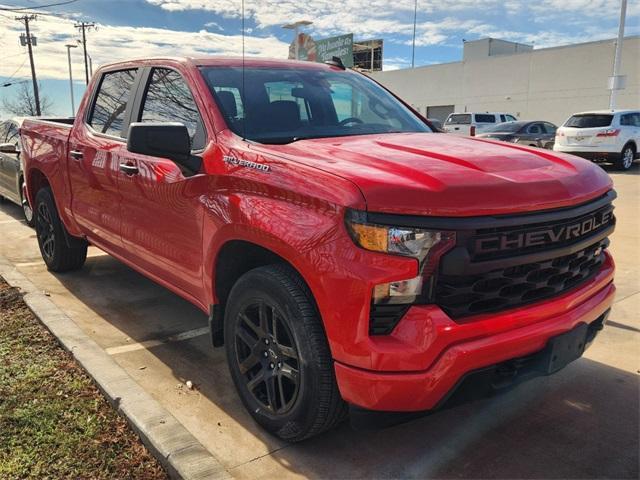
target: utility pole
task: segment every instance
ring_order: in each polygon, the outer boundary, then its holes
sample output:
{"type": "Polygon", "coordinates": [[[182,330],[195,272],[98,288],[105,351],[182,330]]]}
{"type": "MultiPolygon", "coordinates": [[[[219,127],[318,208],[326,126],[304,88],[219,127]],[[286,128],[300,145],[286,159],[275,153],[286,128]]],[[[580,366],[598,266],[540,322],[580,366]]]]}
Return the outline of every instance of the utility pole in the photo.
{"type": "Polygon", "coordinates": [[[86,30],[95,27],[95,23],[91,22],[86,22],[82,21],[82,22],[77,23],[73,26],[81,31],[82,38],[81,42],[83,46],[85,73],[86,84],[88,85],[89,81],[89,68],[87,51],[86,44],[86,30]]]}
{"type": "Polygon", "coordinates": [[[618,34],[615,52],[613,70],[613,75],[609,78],[610,99],[610,103],[609,107],[611,111],[615,109],[617,89],[618,90],[624,89],[625,77],[619,75],[620,66],[626,16],[627,0],[621,0],[621,5],[618,34]]]}
{"type": "Polygon", "coordinates": [[[29,22],[36,19],[36,15],[25,15],[21,17],[16,17],[16,20],[24,23],[26,33],[20,37],[22,46],[26,45],[28,48],[28,52],[31,70],[36,111],[37,116],[41,115],[40,101],[37,81],[34,62],[32,47],[36,45],[37,41],[35,37],[31,35],[29,27],[29,22]]]}

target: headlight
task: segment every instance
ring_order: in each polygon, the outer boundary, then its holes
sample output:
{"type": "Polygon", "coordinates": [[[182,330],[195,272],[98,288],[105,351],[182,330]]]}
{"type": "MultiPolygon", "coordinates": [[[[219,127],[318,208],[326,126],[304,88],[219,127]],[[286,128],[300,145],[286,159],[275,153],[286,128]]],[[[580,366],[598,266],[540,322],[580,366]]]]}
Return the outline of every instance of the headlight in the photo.
{"type": "Polygon", "coordinates": [[[347,227],[355,243],[361,247],[368,250],[417,258],[422,266],[430,257],[433,252],[438,250],[445,245],[452,246],[455,242],[455,232],[432,230],[417,228],[388,226],[363,222],[357,214],[347,218],[347,227]]]}
{"type": "Polygon", "coordinates": [[[456,242],[455,232],[410,227],[375,224],[368,221],[366,212],[348,210],[345,221],[348,230],[355,244],[367,250],[413,258],[418,261],[418,275],[412,278],[398,279],[391,282],[374,285],[371,294],[371,304],[369,323],[369,334],[374,335],[383,335],[390,334],[412,304],[422,304],[431,303],[435,284],[435,276],[440,258],[446,252],[455,246],[456,242]]]}
{"type": "Polygon", "coordinates": [[[409,257],[417,259],[419,263],[419,273],[418,277],[377,285],[373,291],[373,303],[412,303],[421,295],[424,285],[430,283],[431,277],[437,268],[440,256],[455,245],[455,232],[406,227],[389,226],[370,223],[366,222],[366,213],[350,211],[346,221],[349,232],[354,242],[359,246],[365,249],[378,252],[409,257]]]}

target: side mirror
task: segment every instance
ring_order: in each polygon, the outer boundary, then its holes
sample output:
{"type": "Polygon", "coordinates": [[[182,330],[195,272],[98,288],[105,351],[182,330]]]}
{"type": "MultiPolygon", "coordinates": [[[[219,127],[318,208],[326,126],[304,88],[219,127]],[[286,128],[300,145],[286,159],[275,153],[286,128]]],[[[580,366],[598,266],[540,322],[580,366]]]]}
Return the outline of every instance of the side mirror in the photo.
{"type": "Polygon", "coordinates": [[[15,154],[19,153],[19,151],[16,145],[12,143],[4,143],[0,144],[0,153],[15,154]]]}
{"type": "Polygon", "coordinates": [[[148,123],[134,122],[129,125],[127,144],[127,150],[134,153],[170,159],[180,167],[185,174],[193,175],[200,170],[202,161],[200,157],[191,155],[191,141],[187,127],[180,123],[148,123]]]}

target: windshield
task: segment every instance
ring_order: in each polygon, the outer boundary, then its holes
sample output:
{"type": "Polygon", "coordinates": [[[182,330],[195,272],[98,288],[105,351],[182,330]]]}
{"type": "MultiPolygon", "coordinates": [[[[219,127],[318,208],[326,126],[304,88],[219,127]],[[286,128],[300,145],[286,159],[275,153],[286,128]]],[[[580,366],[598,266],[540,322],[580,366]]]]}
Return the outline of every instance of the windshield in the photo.
{"type": "Polygon", "coordinates": [[[485,128],[484,131],[485,133],[492,132],[509,133],[513,133],[517,132],[522,129],[526,122],[504,122],[506,123],[501,123],[485,128]]]}
{"type": "Polygon", "coordinates": [[[568,119],[564,126],[568,127],[581,128],[590,128],[605,127],[610,125],[612,121],[613,116],[606,114],[583,114],[579,115],[574,115],[568,119]]]}
{"type": "Polygon", "coordinates": [[[231,130],[244,137],[262,143],[287,143],[302,139],[397,132],[431,132],[428,126],[393,96],[374,82],[362,75],[347,71],[335,71],[311,69],[259,68],[247,68],[242,79],[242,67],[203,67],[202,72],[231,130]]]}
{"type": "Polygon", "coordinates": [[[470,124],[471,122],[471,114],[452,114],[446,119],[446,124],[470,124]]]}

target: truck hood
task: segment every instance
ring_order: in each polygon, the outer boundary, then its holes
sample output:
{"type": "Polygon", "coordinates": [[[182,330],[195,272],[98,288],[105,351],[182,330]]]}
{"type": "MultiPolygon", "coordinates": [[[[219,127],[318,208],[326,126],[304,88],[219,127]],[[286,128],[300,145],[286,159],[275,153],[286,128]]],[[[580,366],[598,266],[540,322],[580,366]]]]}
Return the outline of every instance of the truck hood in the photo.
{"type": "Polygon", "coordinates": [[[355,183],[363,193],[369,211],[404,214],[439,216],[463,216],[503,214],[559,208],[586,202],[603,194],[613,187],[610,178],[601,168],[575,156],[487,140],[468,138],[436,133],[403,133],[399,134],[368,135],[302,140],[290,144],[261,146],[272,153],[338,175],[355,183]]]}

